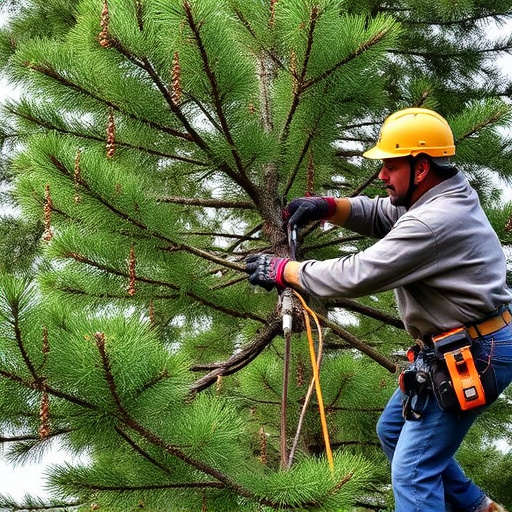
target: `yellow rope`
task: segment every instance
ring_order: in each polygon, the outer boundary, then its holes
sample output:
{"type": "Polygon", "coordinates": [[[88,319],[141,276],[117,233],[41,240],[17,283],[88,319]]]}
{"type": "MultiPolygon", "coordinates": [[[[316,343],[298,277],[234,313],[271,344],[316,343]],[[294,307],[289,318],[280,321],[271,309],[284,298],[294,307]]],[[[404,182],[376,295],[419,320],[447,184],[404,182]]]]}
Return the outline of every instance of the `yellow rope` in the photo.
{"type": "Polygon", "coordinates": [[[308,307],[301,295],[294,290],[294,294],[298,297],[304,309],[304,317],[306,326],[306,330],[309,346],[310,357],[313,371],[313,376],[315,383],[315,388],[318,401],[321,422],[327,458],[332,473],[334,470],[334,464],[327,425],[322,394],[320,383],[319,370],[316,357],[311,327],[308,314],[313,318],[320,333],[321,331],[320,324],[316,313],[308,307]]]}

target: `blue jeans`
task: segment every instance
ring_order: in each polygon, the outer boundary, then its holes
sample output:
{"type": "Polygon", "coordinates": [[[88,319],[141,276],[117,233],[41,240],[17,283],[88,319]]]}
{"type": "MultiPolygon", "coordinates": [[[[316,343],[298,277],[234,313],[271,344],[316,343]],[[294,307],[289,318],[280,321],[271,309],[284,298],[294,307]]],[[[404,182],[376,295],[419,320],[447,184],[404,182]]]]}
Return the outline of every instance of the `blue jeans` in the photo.
{"type": "MultiPolygon", "coordinates": [[[[396,512],[444,512],[448,510],[458,512],[474,512],[485,497],[485,493],[465,475],[454,456],[470,427],[486,407],[482,407],[460,413],[447,413],[440,409],[432,392],[429,393],[421,419],[416,421],[405,420],[402,416],[402,394],[398,388],[391,398],[381,416],[377,425],[377,432],[384,451],[391,463],[391,472],[396,512]]],[[[473,355],[478,359],[490,360],[495,373],[497,387],[500,394],[512,381],[512,324],[478,340],[473,355]]]]}

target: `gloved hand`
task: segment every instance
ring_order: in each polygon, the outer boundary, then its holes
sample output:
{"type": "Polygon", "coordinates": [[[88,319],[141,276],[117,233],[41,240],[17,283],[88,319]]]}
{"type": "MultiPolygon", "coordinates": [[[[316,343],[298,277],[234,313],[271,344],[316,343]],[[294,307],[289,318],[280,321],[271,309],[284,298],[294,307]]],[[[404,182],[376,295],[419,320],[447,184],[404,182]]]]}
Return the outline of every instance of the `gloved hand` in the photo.
{"type": "Polygon", "coordinates": [[[287,287],[284,280],[284,269],[290,258],[283,258],[277,257],[271,254],[257,254],[248,257],[246,261],[246,267],[245,271],[249,274],[249,282],[253,285],[258,285],[269,291],[273,288],[283,289],[287,287]]]}
{"type": "Polygon", "coordinates": [[[336,200],[332,197],[324,197],[309,196],[294,199],[288,204],[282,215],[289,225],[296,225],[299,229],[310,221],[321,220],[325,220],[333,216],[336,211],[336,200]]]}

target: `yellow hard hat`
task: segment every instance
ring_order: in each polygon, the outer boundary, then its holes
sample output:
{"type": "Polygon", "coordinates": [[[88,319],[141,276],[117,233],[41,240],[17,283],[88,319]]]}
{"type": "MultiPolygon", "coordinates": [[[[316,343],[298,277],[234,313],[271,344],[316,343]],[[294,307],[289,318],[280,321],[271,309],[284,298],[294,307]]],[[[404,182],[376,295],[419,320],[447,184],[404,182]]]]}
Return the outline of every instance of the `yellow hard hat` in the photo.
{"type": "Polygon", "coordinates": [[[431,110],[423,108],[408,108],[399,111],[389,116],[382,125],[377,144],[362,155],[370,159],[381,159],[408,156],[414,156],[423,153],[435,158],[452,156],[456,153],[452,131],[448,123],[442,116],[431,110]]]}

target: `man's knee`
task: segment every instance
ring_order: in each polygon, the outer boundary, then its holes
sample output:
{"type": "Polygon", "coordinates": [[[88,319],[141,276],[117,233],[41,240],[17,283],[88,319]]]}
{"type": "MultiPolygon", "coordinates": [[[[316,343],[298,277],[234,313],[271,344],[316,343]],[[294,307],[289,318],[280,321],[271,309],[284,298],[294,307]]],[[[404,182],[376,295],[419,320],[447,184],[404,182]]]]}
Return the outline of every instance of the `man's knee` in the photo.
{"type": "Polygon", "coordinates": [[[383,446],[396,446],[397,441],[398,437],[394,432],[392,428],[390,428],[390,424],[385,420],[384,416],[381,416],[377,422],[376,428],[376,432],[378,437],[380,441],[383,446]]]}

